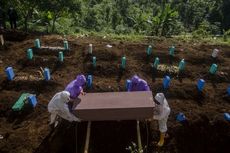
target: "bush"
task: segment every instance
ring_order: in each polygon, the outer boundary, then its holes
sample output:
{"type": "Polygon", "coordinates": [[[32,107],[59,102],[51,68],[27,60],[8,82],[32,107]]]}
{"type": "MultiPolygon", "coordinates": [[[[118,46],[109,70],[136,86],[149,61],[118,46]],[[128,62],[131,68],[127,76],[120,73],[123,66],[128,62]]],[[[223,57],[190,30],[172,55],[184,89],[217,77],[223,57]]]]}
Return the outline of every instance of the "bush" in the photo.
{"type": "Polygon", "coordinates": [[[210,23],[207,21],[203,21],[199,26],[197,30],[193,31],[192,34],[193,38],[204,38],[209,36],[210,35],[210,31],[211,27],[210,29],[210,23]]]}
{"type": "Polygon", "coordinates": [[[228,37],[230,34],[230,29],[226,31],[223,31],[224,35],[223,33],[223,39],[226,43],[228,41],[228,37]]]}
{"type": "Polygon", "coordinates": [[[129,28],[123,25],[118,25],[117,27],[116,25],[115,32],[117,34],[128,34],[132,32],[131,28],[129,28]]]}
{"type": "Polygon", "coordinates": [[[215,35],[221,35],[222,31],[221,33],[221,23],[220,22],[216,22],[210,25],[210,33],[211,33],[215,35]]]}

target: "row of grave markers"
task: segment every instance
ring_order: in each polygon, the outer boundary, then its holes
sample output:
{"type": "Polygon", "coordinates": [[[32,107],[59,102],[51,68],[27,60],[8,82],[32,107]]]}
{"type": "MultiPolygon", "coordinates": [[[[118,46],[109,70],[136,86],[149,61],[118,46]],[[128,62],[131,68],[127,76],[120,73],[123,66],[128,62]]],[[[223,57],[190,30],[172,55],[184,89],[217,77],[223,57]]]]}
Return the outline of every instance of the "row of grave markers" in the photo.
{"type": "MultiPolygon", "coordinates": [[[[187,120],[185,115],[183,115],[185,114],[181,112],[176,115],[176,120],[179,122],[185,122],[187,120]]],[[[224,113],[223,115],[225,120],[228,121],[230,121],[230,114],[228,113],[224,113]]]]}
{"type": "MultiPolygon", "coordinates": [[[[7,67],[5,70],[8,80],[12,81],[14,79],[15,75],[12,67],[7,67]]],[[[163,87],[166,91],[169,88],[171,80],[170,76],[165,76],[163,80],[163,87]]],[[[205,81],[203,79],[199,79],[197,83],[197,88],[199,92],[203,92],[201,91],[203,90],[205,85],[205,81]]],[[[45,68],[43,73],[44,79],[44,80],[49,81],[51,78],[50,72],[49,68],[45,68]]],[[[88,75],[87,78],[87,87],[90,88],[92,87],[93,83],[93,77],[92,75],[88,75]]],[[[209,70],[210,73],[212,74],[216,74],[218,66],[216,65],[218,64],[212,64],[209,70]]],[[[33,58],[33,51],[31,48],[27,50],[27,58],[30,60],[34,59],[33,58]]],[[[185,68],[185,61],[186,60],[182,59],[179,64],[179,71],[183,71],[185,68]]],[[[183,113],[179,113],[176,119],[181,122],[182,121],[186,120],[185,116],[183,113]]],[[[126,68],[126,58],[124,55],[121,59],[121,68],[124,69],[126,68]]],[[[157,69],[159,64],[160,64],[160,59],[157,57],[156,57],[153,63],[153,67],[157,69]]],[[[63,62],[64,58],[63,52],[61,50],[58,55],[58,58],[60,62],[63,62]]],[[[174,56],[175,48],[176,47],[172,46],[169,49],[169,54],[170,56],[174,56]]],[[[39,39],[36,39],[34,43],[35,43],[35,48],[41,48],[40,41],[39,39]]],[[[219,50],[218,49],[214,49],[212,55],[213,58],[216,58],[218,54],[219,50]]],[[[147,55],[151,55],[152,53],[152,47],[150,44],[147,49],[147,55]]],[[[89,44],[88,54],[92,54],[93,51],[92,44],[89,44]]],[[[69,50],[68,41],[64,41],[64,48],[65,50],[69,50]]],[[[128,89],[131,85],[131,80],[126,80],[126,89],[128,89]]],[[[96,58],[97,57],[93,56],[92,61],[93,67],[96,67],[96,58]]],[[[230,121],[230,116],[228,113],[224,113],[224,118],[229,121],[230,121]]],[[[227,90],[228,96],[230,96],[230,85],[227,90]]],[[[34,106],[35,107],[36,103],[34,106]]]]}
{"type": "MultiPolygon", "coordinates": [[[[27,58],[28,60],[32,60],[33,58],[33,49],[29,48],[27,51],[27,58]]],[[[63,62],[64,60],[64,55],[62,51],[61,50],[58,54],[58,60],[59,62],[63,62]]]]}
{"type": "MultiPolygon", "coordinates": [[[[5,70],[7,77],[8,80],[11,81],[14,79],[15,75],[14,71],[12,67],[7,67],[5,70]]],[[[163,87],[165,90],[169,88],[170,86],[171,79],[170,76],[165,76],[163,80],[163,87]]],[[[201,92],[203,91],[205,84],[205,80],[201,79],[199,79],[197,83],[197,89],[201,92]]],[[[49,81],[51,78],[51,76],[49,68],[45,68],[44,70],[43,77],[44,75],[44,80],[49,81]]],[[[89,87],[93,86],[92,85],[92,77],[93,77],[92,75],[88,75],[88,78],[87,78],[89,82],[87,85],[89,87]]],[[[126,88],[130,87],[131,80],[130,82],[130,80],[126,80],[126,88]]],[[[230,96],[230,85],[227,90],[228,95],[230,96]]]]}
{"type": "MultiPolygon", "coordinates": [[[[209,71],[211,74],[215,74],[217,71],[218,65],[213,63],[210,68],[209,71]]],[[[178,69],[179,67],[179,71],[183,71],[185,68],[185,60],[183,59],[179,62],[178,69]]],[[[153,67],[157,69],[159,64],[160,64],[160,60],[159,57],[156,57],[153,63],[153,67]]],[[[27,58],[30,60],[32,60],[33,56],[33,51],[32,49],[28,49],[27,52],[27,58]]],[[[126,58],[124,55],[121,59],[121,68],[125,69],[126,67],[126,58]]],[[[174,56],[175,48],[175,46],[171,46],[169,49],[169,54],[170,56],[174,56]]],[[[59,52],[58,56],[58,60],[61,62],[63,62],[64,58],[64,56],[63,52],[59,52]]],[[[41,47],[39,38],[38,40],[37,38],[35,41],[35,48],[39,48],[41,47]]],[[[219,50],[218,49],[214,49],[212,55],[213,58],[216,58],[218,54],[219,50]]],[[[152,47],[150,44],[147,49],[147,55],[151,55],[152,53],[152,47]]],[[[88,53],[91,54],[92,54],[93,50],[92,46],[94,45],[90,44],[89,43],[88,53]]],[[[92,61],[93,67],[96,67],[96,60],[97,60],[95,56],[93,56],[92,61]]],[[[64,43],[64,49],[67,50],[69,49],[68,45],[68,41],[65,40],[64,43]]]]}
{"type": "MultiPolygon", "coordinates": [[[[6,70],[6,72],[8,80],[13,80],[14,76],[13,68],[12,67],[8,67],[6,70]]],[[[204,87],[205,83],[206,82],[202,79],[199,79],[197,85],[199,91],[202,91],[204,87]]],[[[51,77],[50,76],[50,72],[48,68],[45,68],[44,71],[44,79],[47,81],[49,81],[51,77]]],[[[212,64],[209,70],[209,73],[212,74],[216,74],[218,66],[216,64],[212,64]]],[[[170,77],[168,76],[167,76],[164,78],[163,85],[166,90],[169,86],[170,81],[170,77]]],[[[185,64],[186,64],[184,59],[182,59],[179,64],[179,71],[183,71],[185,68],[185,64]]],[[[30,61],[33,57],[33,51],[30,47],[27,51],[27,57],[30,61]]],[[[121,59],[121,68],[124,69],[126,68],[126,58],[124,55],[121,59]]],[[[160,59],[157,57],[156,57],[153,63],[153,67],[157,69],[159,64],[160,64],[160,59]]],[[[63,62],[64,58],[63,52],[59,52],[58,57],[59,61],[62,62],[63,62]]],[[[175,47],[173,46],[171,46],[169,50],[169,54],[173,56],[174,56],[175,47]]],[[[38,40],[37,38],[34,43],[35,44],[35,48],[39,48],[41,47],[39,38],[38,40]]],[[[219,51],[218,49],[214,49],[212,55],[212,57],[217,57],[219,51]]],[[[149,56],[152,52],[152,47],[150,44],[147,49],[147,53],[149,56]]],[[[91,54],[92,54],[93,51],[92,44],[89,44],[88,53],[91,54]]],[[[96,67],[96,60],[97,60],[95,56],[93,56],[92,61],[93,67],[96,67]]],[[[64,43],[64,47],[65,49],[69,49],[68,45],[68,41],[65,40],[64,43]]]]}
{"type": "MultiPolygon", "coordinates": [[[[216,74],[218,68],[217,64],[212,64],[209,70],[210,73],[212,74],[216,74]]],[[[179,62],[178,69],[179,67],[179,71],[183,71],[185,68],[185,60],[183,59],[179,62]]],[[[156,57],[153,63],[153,67],[157,69],[159,64],[160,64],[160,61],[159,57],[156,57]]],[[[121,68],[125,69],[126,65],[126,58],[124,55],[121,59],[121,68]]],[[[172,56],[174,56],[175,47],[173,45],[169,50],[169,54],[172,56]]],[[[214,49],[212,55],[213,58],[216,58],[219,51],[218,49],[214,49]]],[[[152,51],[152,46],[150,45],[147,49],[147,55],[151,55],[152,51]]],[[[96,58],[95,55],[92,59],[93,66],[96,67],[96,58]]],[[[89,48],[88,50],[89,52],[87,53],[92,54],[92,44],[89,44],[89,48]]]]}
{"type": "MultiPolygon", "coordinates": [[[[175,51],[175,46],[171,46],[169,49],[169,55],[170,55],[174,56],[175,54],[174,55],[175,51]]],[[[211,56],[214,58],[217,58],[219,51],[218,49],[214,49],[211,56]]],[[[152,53],[152,47],[153,46],[149,45],[146,51],[147,53],[147,55],[151,55],[152,53]]]]}
{"type": "MultiPolygon", "coordinates": [[[[163,87],[166,91],[170,86],[171,78],[169,76],[165,76],[163,80],[163,87]]],[[[13,70],[12,67],[8,67],[6,70],[6,75],[7,73],[8,80],[13,80],[15,75],[13,70]]],[[[203,79],[199,79],[197,83],[197,88],[199,92],[202,92],[203,88],[204,88],[205,82],[203,79]]],[[[35,107],[37,103],[36,96],[37,95],[31,95],[28,99],[29,103],[34,107],[35,107]]],[[[88,75],[87,78],[87,88],[92,88],[93,84],[93,77],[92,75],[88,75]]],[[[184,114],[180,112],[176,117],[176,120],[180,122],[184,122],[186,119],[185,115],[184,114]]],[[[48,68],[45,68],[44,71],[44,77],[46,81],[50,80],[50,72],[48,68]]],[[[130,89],[132,84],[131,80],[127,79],[129,80],[126,80],[126,84],[125,87],[128,92],[129,87],[130,89]]],[[[230,121],[230,114],[228,113],[224,113],[224,119],[228,121],[230,121]]],[[[227,92],[230,97],[230,87],[228,87],[227,92]]]]}
{"type": "MultiPolygon", "coordinates": [[[[15,77],[15,75],[14,71],[12,67],[7,67],[5,70],[7,78],[9,81],[13,81],[15,77]]],[[[45,68],[44,70],[43,77],[44,75],[44,80],[47,81],[49,81],[51,78],[51,76],[49,68],[45,68]]],[[[92,75],[88,75],[87,78],[87,87],[90,87],[88,88],[92,87],[92,82],[93,84],[92,80],[92,78],[93,80],[92,75]]]]}
{"type": "MultiPolygon", "coordinates": [[[[212,64],[209,70],[209,71],[211,74],[215,74],[216,73],[218,68],[217,64],[212,64]]],[[[183,58],[179,63],[178,67],[180,72],[184,70],[185,68],[185,61],[183,58]]],[[[31,48],[27,50],[27,58],[28,60],[32,60],[33,58],[33,51],[31,48]]],[[[126,58],[124,55],[121,59],[121,68],[125,69],[126,67],[126,58]]],[[[153,67],[157,69],[159,64],[160,64],[160,59],[157,57],[156,57],[153,63],[153,67]]],[[[58,55],[58,61],[63,62],[64,60],[64,55],[62,51],[60,51],[58,55]]],[[[92,58],[92,62],[94,69],[96,66],[96,62],[97,60],[95,56],[93,56],[92,58]]]]}
{"type": "MultiPolygon", "coordinates": [[[[41,44],[40,39],[35,39],[34,43],[35,47],[35,48],[40,49],[41,48],[41,44]]],[[[63,41],[64,45],[64,50],[69,50],[69,48],[68,41],[66,40],[63,41]]]]}
{"type": "MultiPolygon", "coordinates": [[[[10,67],[6,68],[6,74],[9,81],[12,81],[14,79],[15,75],[12,67],[10,67]]],[[[170,76],[165,76],[163,80],[163,87],[164,89],[168,89],[170,85],[171,80],[170,76]]],[[[201,93],[205,85],[205,81],[203,79],[199,79],[197,83],[197,88],[201,93]]],[[[44,78],[47,82],[48,81],[51,79],[50,73],[50,70],[47,68],[45,68],[44,71],[44,78]]],[[[89,75],[87,78],[88,81],[87,86],[88,87],[90,88],[92,85],[92,75],[89,75]]],[[[131,82],[132,81],[128,80],[126,82],[126,88],[129,88],[131,84],[131,82]]],[[[230,86],[227,90],[229,97],[230,95],[230,86]]]]}
{"type": "MultiPolygon", "coordinates": [[[[175,46],[171,46],[169,49],[169,55],[174,56],[175,54],[175,46]]],[[[212,53],[212,57],[215,58],[218,56],[219,51],[218,49],[214,49],[212,53]]],[[[38,39],[36,39],[34,43],[35,44],[35,48],[41,48],[40,40],[38,39]]],[[[66,40],[63,41],[64,45],[64,49],[66,50],[70,50],[69,49],[68,41],[66,40]]],[[[150,44],[147,49],[147,55],[151,55],[152,53],[152,47],[150,44]]],[[[88,53],[91,54],[92,54],[93,50],[93,46],[94,45],[90,44],[89,45],[88,53]]]]}
{"type": "MultiPolygon", "coordinates": [[[[12,67],[8,67],[5,69],[6,77],[7,75],[7,80],[12,81],[14,80],[15,76],[15,75],[14,71],[12,67]]],[[[50,71],[49,68],[45,68],[44,71],[43,75],[45,80],[48,81],[51,79],[50,71]]]]}

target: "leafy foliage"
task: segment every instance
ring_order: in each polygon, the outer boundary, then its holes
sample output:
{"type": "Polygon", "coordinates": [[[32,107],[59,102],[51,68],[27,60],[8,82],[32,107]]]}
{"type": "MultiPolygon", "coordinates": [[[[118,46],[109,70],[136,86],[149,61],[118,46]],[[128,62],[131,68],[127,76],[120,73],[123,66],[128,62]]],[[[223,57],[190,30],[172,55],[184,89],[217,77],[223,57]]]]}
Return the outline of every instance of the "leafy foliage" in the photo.
{"type": "Polygon", "coordinates": [[[183,33],[192,32],[196,38],[196,36],[205,36],[211,34],[223,34],[223,30],[227,31],[230,27],[230,0],[159,0],[155,1],[147,0],[80,0],[54,0],[50,1],[44,0],[13,0],[9,1],[0,1],[2,8],[7,12],[8,7],[13,6],[18,11],[19,17],[19,26],[27,31],[30,30],[39,29],[38,26],[42,27],[47,30],[52,32],[67,33],[72,33],[84,31],[92,31],[112,33],[123,34],[141,34],[148,35],[167,36],[176,35],[183,33]]]}

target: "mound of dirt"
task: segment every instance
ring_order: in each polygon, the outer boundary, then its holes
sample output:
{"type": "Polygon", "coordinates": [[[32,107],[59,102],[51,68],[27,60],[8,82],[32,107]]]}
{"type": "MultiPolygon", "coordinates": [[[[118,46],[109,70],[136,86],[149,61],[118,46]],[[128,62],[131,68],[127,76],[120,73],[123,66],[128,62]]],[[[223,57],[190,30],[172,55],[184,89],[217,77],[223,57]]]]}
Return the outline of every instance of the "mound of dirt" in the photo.
{"type": "Polygon", "coordinates": [[[184,125],[176,129],[174,134],[173,135],[175,139],[177,144],[177,148],[179,153],[195,153],[193,152],[200,153],[208,152],[211,153],[218,153],[216,152],[227,153],[228,151],[227,146],[229,145],[230,137],[230,124],[226,122],[228,121],[219,120],[211,121],[206,117],[204,115],[204,117],[192,123],[184,123],[184,125]]]}
{"type": "Polygon", "coordinates": [[[25,40],[29,34],[21,31],[15,30],[16,31],[8,30],[4,30],[3,32],[3,36],[6,41],[14,41],[19,42],[25,40]]]}

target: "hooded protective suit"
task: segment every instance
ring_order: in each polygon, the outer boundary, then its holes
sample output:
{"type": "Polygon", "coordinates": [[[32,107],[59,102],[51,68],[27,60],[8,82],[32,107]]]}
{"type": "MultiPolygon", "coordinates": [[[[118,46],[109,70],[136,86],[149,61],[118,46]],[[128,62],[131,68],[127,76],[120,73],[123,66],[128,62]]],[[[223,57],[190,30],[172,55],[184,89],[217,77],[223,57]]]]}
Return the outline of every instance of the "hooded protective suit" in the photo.
{"type": "Polygon", "coordinates": [[[55,121],[57,116],[61,116],[60,117],[71,122],[74,121],[81,121],[71,113],[70,112],[67,103],[69,102],[70,98],[70,93],[66,91],[61,91],[63,92],[56,93],[54,97],[51,100],[48,105],[48,110],[51,114],[51,119],[50,124],[53,124],[55,121]]]}
{"type": "Polygon", "coordinates": [[[131,80],[131,87],[127,90],[130,91],[150,91],[150,89],[146,81],[140,78],[136,75],[134,75],[131,80]]]}
{"type": "Polygon", "coordinates": [[[82,86],[86,83],[86,79],[84,75],[78,75],[75,80],[74,80],[67,85],[65,89],[67,91],[70,93],[70,98],[72,99],[76,99],[80,94],[83,89],[82,86]]]}
{"type": "Polygon", "coordinates": [[[170,108],[166,99],[163,93],[157,93],[155,97],[155,99],[159,104],[160,105],[156,105],[156,110],[154,114],[153,119],[158,120],[159,127],[159,131],[162,133],[165,133],[167,130],[167,123],[168,117],[170,113],[170,108]]]}

